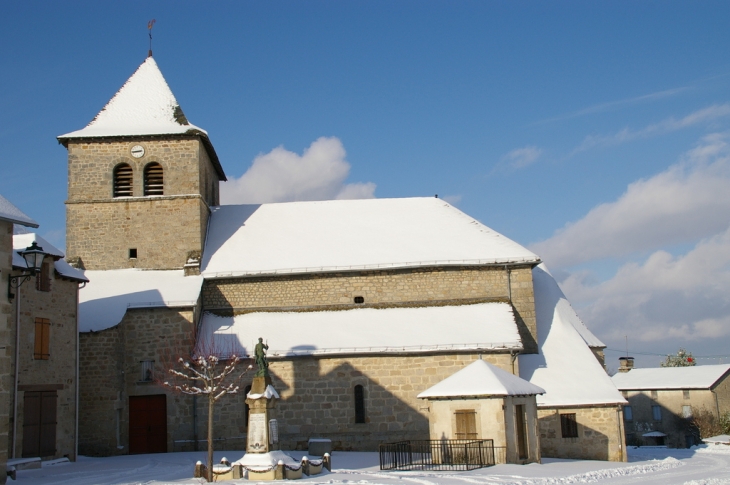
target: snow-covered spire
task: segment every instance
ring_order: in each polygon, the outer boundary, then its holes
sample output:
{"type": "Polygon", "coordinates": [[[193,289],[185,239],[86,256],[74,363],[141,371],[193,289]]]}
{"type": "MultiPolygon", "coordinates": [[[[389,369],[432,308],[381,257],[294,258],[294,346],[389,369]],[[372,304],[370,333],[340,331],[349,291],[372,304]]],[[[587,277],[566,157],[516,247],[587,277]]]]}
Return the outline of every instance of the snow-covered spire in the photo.
{"type": "Polygon", "coordinates": [[[61,141],[72,138],[129,136],[162,135],[194,133],[208,135],[205,131],[198,127],[189,123],[158,67],[153,57],[149,56],[116,94],[85,128],[58,137],[61,141]]]}

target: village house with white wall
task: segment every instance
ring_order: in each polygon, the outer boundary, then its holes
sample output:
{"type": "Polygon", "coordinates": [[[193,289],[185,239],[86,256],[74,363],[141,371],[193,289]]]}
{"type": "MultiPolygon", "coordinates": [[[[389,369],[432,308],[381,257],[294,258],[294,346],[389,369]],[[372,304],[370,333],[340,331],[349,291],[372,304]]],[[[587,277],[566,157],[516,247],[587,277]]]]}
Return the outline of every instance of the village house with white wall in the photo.
{"type": "MultiPolygon", "coordinates": [[[[480,359],[545,393],[509,405],[531,410],[523,421],[534,427],[527,462],[544,456],[626,461],[622,407],[626,402],[604,371],[603,345],[579,319],[537,255],[437,198],[346,200],[219,206],[218,188],[226,176],[207,133],[187,120],[153,58],[149,56],[87,127],[58,137],[68,151],[67,256],[90,282],[81,290],[79,317],[80,341],[79,454],[102,455],[190,450],[205,437],[206,405],[193,397],[173,393],[160,385],[178,357],[208,351],[249,355],[259,336],[268,340],[271,378],[282,399],[277,403],[281,448],[303,449],[311,437],[330,438],[338,450],[375,450],[380,442],[429,438],[434,405],[418,395],[480,359]]],[[[247,429],[246,393],[225,397],[216,408],[215,435],[222,447],[243,449],[247,429]]],[[[515,430],[515,412],[501,416],[505,430],[515,430]]]]}
{"type": "Polygon", "coordinates": [[[699,443],[699,438],[688,423],[694,412],[707,411],[717,418],[730,411],[730,364],[677,367],[643,368],[639,369],[633,368],[633,358],[621,358],[622,363],[618,373],[611,379],[630,404],[624,408],[624,416],[627,443],[639,445],[667,445],[673,447],[688,447],[699,443]]]}

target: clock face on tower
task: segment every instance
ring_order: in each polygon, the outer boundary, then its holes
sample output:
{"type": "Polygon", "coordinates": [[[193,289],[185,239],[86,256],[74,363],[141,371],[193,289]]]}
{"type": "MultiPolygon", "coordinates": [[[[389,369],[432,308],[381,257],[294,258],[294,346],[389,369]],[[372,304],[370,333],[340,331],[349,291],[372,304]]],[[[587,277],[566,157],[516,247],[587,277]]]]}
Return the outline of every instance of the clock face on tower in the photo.
{"type": "Polygon", "coordinates": [[[132,156],[136,158],[140,158],[145,155],[145,150],[143,146],[139,145],[136,145],[132,147],[130,151],[132,156]]]}

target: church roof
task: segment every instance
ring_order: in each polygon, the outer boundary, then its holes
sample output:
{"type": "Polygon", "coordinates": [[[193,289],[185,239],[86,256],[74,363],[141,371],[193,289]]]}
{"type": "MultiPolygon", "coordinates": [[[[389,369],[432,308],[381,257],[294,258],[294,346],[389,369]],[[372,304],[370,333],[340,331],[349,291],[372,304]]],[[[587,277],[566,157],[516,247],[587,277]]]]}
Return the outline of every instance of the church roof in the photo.
{"type": "Polygon", "coordinates": [[[415,198],[318,201],[225,206],[213,208],[201,269],[206,278],[268,274],[278,274],[458,265],[509,264],[514,263],[537,264],[540,258],[524,247],[475,220],[440,198],[415,198]]]}
{"type": "Polygon", "coordinates": [[[417,398],[433,398],[497,396],[537,395],[546,393],[544,389],[485,361],[480,359],[476,361],[435,385],[419,394],[417,398]]]}
{"type": "Polygon", "coordinates": [[[38,223],[24,213],[4,197],[0,194],[0,219],[9,222],[29,227],[38,228],[38,223]]]}
{"type": "Polygon", "coordinates": [[[523,354],[518,356],[521,377],[545,389],[546,393],[537,397],[538,407],[597,405],[614,404],[625,404],[626,402],[589,347],[590,343],[585,339],[586,335],[581,330],[585,327],[551,275],[547,271],[543,264],[532,269],[538,337],[539,354],[523,354]]]}
{"type": "Polygon", "coordinates": [[[187,119],[153,58],[149,56],[106,105],[85,128],[59,136],[58,140],[64,143],[69,139],[80,138],[155,136],[174,135],[196,135],[200,136],[219,175],[225,180],[225,176],[216,154],[210,142],[206,131],[190,123],[187,119]]]}
{"type": "Polygon", "coordinates": [[[110,328],[120,323],[128,308],[182,307],[193,306],[197,303],[200,293],[203,279],[199,276],[185,276],[183,270],[151,271],[132,269],[98,271],[88,270],[83,273],[91,282],[79,291],[79,332],[99,331],[110,328]]]}
{"type": "Polygon", "coordinates": [[[730,371],[730,364],[720,364],[718,365],[710,365],[679,367],[668,367],[631,369],[631,371],[614,375],[612,379],[617,388],[621,390],[681,389],[710,389],[724,376],[730,371]]]}
{"type": "Polygon", "coordinates": [[[275,357],[309,355],[343,355],[377,353],[425,353],[442,351],[521,350],[522,346],[511,305],[507,303],[493,302],[458,305],[414,307],[361,308],[325,311],[263,311],[227,316],[218,316],[209,312],[203,315],[200,345],[219,349],[223,352],[240,355],[253,354],[253,346],[259,337],[270,336],[268,355],[275,357]]]}

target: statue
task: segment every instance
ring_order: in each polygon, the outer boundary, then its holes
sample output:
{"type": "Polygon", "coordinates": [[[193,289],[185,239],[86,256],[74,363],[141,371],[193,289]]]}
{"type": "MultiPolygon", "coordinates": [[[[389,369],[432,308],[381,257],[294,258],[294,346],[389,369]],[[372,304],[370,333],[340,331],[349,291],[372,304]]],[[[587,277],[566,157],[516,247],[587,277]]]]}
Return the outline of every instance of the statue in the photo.
{"type": "Polygon", "coordinates": [[[254,377],[261,377],[268,376],[268,363],[266,357],[266,351],[269,348],[267,344],[263,343],[263,339],[259,338],[254,350],[255,362],[258,369],[254,377]]]}

